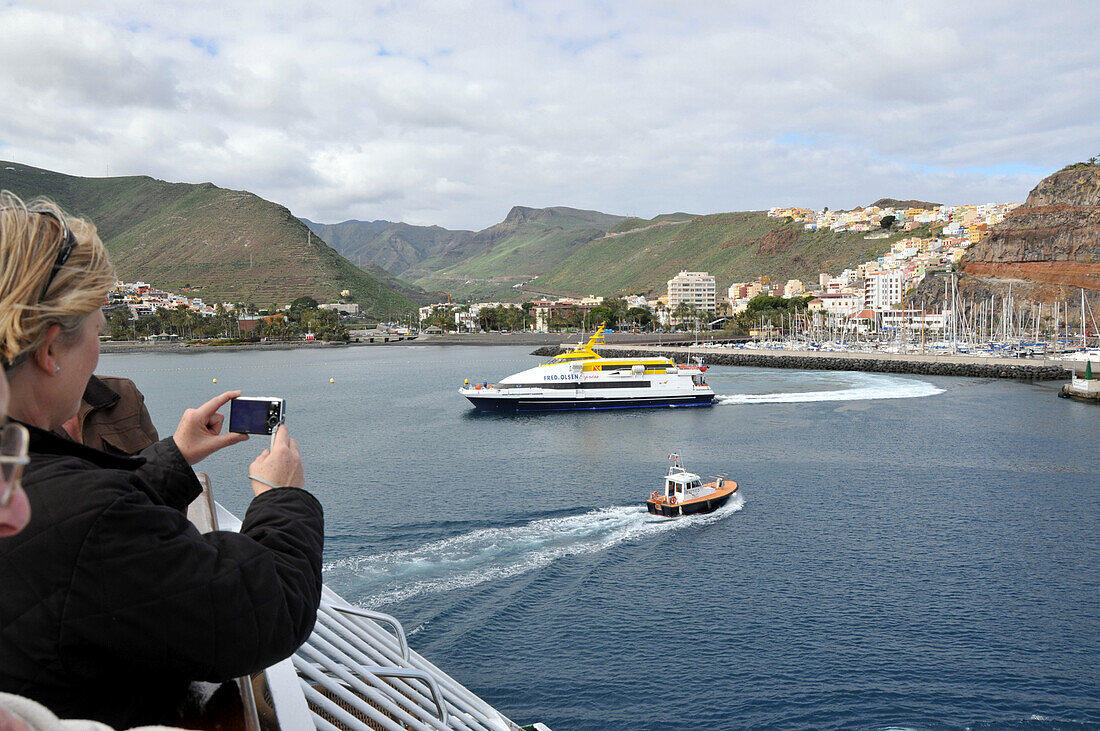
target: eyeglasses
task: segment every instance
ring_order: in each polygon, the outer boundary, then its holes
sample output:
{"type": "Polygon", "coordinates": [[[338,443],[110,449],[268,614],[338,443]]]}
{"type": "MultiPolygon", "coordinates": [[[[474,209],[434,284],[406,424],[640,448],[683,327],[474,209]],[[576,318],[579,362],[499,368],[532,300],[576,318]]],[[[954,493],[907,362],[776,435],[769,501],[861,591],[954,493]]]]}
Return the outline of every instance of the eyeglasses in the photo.
{"type": "Polygon", "coordinates": [[[24,426],[14,423],[9,423],[0,428],[0,507],[7,507],[10,503],[16,487],[19,486],[24,466],[29,463],[28,452],[29,435],[27,430],[24,426]]]}
{"type": "Polygon", "coordinates": [[[38,302],[43,302],[52,283],[70,256],[77,243],[75,237],[62,217],[50,210],[30,211],[54,219],[58,224],[61,235],[61,246],[38,302]]]}

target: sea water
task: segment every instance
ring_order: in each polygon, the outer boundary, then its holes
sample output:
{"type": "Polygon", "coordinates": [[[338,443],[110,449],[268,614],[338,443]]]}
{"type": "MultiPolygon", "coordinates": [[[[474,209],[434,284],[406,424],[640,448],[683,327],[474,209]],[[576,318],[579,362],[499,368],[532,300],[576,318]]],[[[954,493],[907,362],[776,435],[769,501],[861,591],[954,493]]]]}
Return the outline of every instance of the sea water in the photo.
{"type": "MultiPolygon", "coordinates": [[[[714,407],[507,415],[479,414],[456,392],[463,379],[495,381],[538,362],[524,348],[389,346],[344,349],[104,355],[99,372],[131,376],[145,393],[157,426],[168,435],[183,411],[228,388],[287,398],[289,428],[301,446],[309,486],[326,506],[325,581],[354,603],[394,614],[406,625],[412,646],[516,721],[541,720],[557,731],[572,729],[903,728],[1100,728],[1100,408],[1056,398],[1056,385],[961,378],[715,367],[706,376],[719,396],[714,407]],[[726,474],[742,486],[737,497],[713,514],[669,521],[647,514],[642,501],[659,486],[670,452],[680,452],[691,471],[726,474]]],[[[221,502],[241,515],[248,504],[247,467],[267,438],[257,437],[204,461],[221,502]]]]}

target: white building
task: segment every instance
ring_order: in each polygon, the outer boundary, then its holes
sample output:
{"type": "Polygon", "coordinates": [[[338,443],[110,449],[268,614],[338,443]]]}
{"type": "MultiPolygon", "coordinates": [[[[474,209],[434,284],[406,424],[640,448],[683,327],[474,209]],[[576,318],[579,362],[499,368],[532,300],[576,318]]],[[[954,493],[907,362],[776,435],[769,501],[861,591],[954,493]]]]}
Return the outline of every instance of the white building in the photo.
{"type": "Polygon", "coordinates": [[[902,301],[904,282],[904,273],[900,270],[890,270],[881,272],[868,272],[866,279],[864,306],[869,309],[877,311],[885,310],[902,301]]]}
{"type": "Polygon", "coordinates": [[[945,323],[945,313],[928,313],[921,310],[911,309],[909,310],[891,310],[883,312],[881,316],[881,324],[884,329],[898,330],[905,329],[910,331],[931,330],[943,331],[945,323]]]}
{"type": "Polygon", "coordinates": [[[804,283],[800,280],[796,279],[789,279],[784,287],[783,296],[788,299],[802,295],[806,290],[804,283]]]}
{"type": "Polygon", "coordinates": [[[356,316],[359,314],[359,305],[356,303],[329,303],[325,304],[321,304],[317,307],[322,310],[332,310],[345,315],[356,316]]]}
{"type": "Polygon", "coordinates": [[[822,311],[835,316],[846,316],[860,309],[863,302],[863,293],[847,293],[835,292],[833,293],[824,293],[808,303],[808,309],[812,311],[822,311]]]}
{"type": "Polygon", "coordinates": [[[716,307],[715,278],[705,272],[694,272],[683,271],[667,282],[668,302],[668,307],[670,311],[674,312],[680,304],[684,303],[695,309],[704,311],[714,314],[716,307]]]}

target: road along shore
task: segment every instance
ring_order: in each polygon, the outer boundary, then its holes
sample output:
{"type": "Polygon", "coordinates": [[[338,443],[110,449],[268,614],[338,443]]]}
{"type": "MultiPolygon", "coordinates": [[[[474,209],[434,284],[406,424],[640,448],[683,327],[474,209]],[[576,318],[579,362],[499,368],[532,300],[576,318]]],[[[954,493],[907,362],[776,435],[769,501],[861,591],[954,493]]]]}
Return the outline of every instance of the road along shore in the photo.
{"type": "MultiPolygon", "coordinates": [[[[722,365],[817,370],[833,370],[1017,379],[1022,380],[1067,380],[1075,362],[1040,359],[988,358],[963,355],[821,352],[785,350],[750,350],[689,347],[605,345],[599,348],[600,353],[609,357],[642,356],[665,356],[679,362],[686,362],[691,358],[700,356],[707,365],[722,365]]],[[[533,355],[553,355],[560,351],[550,346],[535,351],[533,355]]],[[[1083,373],[1084,362],[1079,367],[1083,373]]]]}

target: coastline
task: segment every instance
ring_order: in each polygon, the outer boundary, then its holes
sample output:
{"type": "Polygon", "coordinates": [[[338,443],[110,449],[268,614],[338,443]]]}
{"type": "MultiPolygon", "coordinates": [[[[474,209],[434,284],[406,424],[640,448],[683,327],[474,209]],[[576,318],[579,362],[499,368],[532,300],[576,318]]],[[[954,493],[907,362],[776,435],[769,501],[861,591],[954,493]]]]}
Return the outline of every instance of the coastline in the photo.
{"type": "MultiPolygon", "coordinates": [[[[226,345],[180,342],[105,341],[100,344],[102,353],[199,353],[254,350],[325,349],[332,348],[394,346],[431,346],[436,345],[459,346],[559,346],[564,343],[573,343],[587,338],[588,334],[574,333],[473,333],[469,334],[451,334],[406,336],[390,334],[380,334],[356,338],[348,342],[294,341],[277,341],[226,345]]],[[[607,341],[622,344],[649,344],[654,340],[651,335],[644,336],[630,333],[606,335],[607,341]]]]}
{"type": "MultiPolygon", "coordinates": [[[[1083,374],[1086,362],[1037,359],[989,358],[962,355],[795,351],[791,350],[759,350],[694,347],[679,337],[670,337],[670,343],[654,343],[651,336],[624,333],[606,336],[608,341],[600,350],[610,350],[619,355],[661,355],[684,361],[692,357],[702,357],[707,364],[813,370],[831,370],[946,375],[1025,380],[1069,380],[1071,369],[1083,374]]],[[[477,333],[470,334],[421,335],[414,337],[389,335],[349,342],[273,342],[221,345],[111,341],[101,343],[101,353],[141,353],[196,354],[231,351],[312,349],[318,350],[358,347],[431,346],[517,346],[534,347],[531,355],[550,356],[557,354],[565,346],[584,338],[580,333],[477,333]]]]}
{"type": "Polygon", "coordinates": [[[327,349],[348,346],[344,343],[300,342],[247,343],[230,345],[210,345],[183,343],[158,343],[131,341],[107,341],[99,343],[101,354],[137,353],[196,354],[216,352],[256,350],[286,350],[304,348],[327,349]]]}

